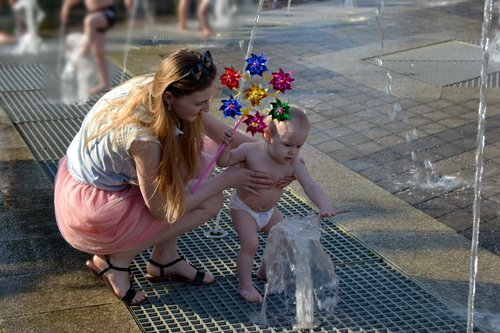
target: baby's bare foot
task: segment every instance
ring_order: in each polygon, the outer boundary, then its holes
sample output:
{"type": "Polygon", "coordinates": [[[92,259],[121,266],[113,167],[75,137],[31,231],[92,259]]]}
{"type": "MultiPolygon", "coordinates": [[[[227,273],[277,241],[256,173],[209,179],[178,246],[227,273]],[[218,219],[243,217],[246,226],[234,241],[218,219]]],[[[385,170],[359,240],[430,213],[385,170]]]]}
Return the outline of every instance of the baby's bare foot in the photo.
{"type": "Polygon", "coordinates": [[[251,286],[248,288],[241,288],[240,286],[239,290],[240,296],[248,302],[251,303],[262,302],[262,297],[255,287],[251,286]]]}

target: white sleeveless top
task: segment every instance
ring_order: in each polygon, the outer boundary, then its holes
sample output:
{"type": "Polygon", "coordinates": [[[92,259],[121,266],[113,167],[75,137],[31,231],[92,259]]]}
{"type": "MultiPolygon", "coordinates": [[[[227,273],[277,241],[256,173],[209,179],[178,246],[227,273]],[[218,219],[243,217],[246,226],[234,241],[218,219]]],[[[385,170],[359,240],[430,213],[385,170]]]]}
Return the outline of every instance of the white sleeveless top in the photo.
{"type": "Polygon", "coordinates": [[[147,79],[141,79],[139,82],[135,80],[112,90],[103,96],[92,108],[84,119],[80,129],[69,146],[66,154],[68,170],[76,181],[108,191],[119,191],[124,189],[130,184],[137,184],[137,174],[133,158],[128,152],[133,141],[151,141],[160,143],[158,139],[149,129],[130,124],[121,128],[118,133],[111,131],[106,132],[86,145],[86,139],[92,136],[99,128],[92,121],[93,116],[106,106],[107,101],[126,95],[134,85],[143,84],[147,79]]]}

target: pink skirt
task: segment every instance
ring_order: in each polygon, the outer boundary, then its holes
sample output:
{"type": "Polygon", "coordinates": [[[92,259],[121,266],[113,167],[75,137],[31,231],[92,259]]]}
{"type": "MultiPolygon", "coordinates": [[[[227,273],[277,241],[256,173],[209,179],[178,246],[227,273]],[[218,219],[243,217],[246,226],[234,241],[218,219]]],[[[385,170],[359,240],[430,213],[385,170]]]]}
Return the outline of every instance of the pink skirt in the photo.
{"type": "MultiPolygon", "coordinates": [[[[59,165],[55,181],[54,203],[57,225],[64,239],[72,246],[81,251],[92,254],[104,255],[129,251],[145,249],[151,245],[151,239],[157,239],[159,233],[167,232],[170,227],[169,223],[155,218],[149,212],[138,186],[131,185],[123,191],[106,191],[76,181],[68,171],[65,157],[59,161],[59,165]]],[[[207,165],[213,155],[214,144],[206,145],[201,160],[201,167],[207,165]]]]}

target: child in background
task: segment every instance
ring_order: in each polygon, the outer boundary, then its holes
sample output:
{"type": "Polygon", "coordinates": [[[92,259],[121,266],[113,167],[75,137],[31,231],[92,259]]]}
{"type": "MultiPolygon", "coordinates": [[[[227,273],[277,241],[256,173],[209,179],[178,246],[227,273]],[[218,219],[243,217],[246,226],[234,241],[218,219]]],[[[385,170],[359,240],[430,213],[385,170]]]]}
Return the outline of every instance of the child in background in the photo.
{"type": "MultiPolygon", "coordinates": [[[[84,34],[87,40],[82,47],[81,56],[86,57],[91,51],[98,67],[99,77],[99,83],[89,91],[90,95],[96,94],[111,89],[111,81],[108,74],[105,56],[105,42],[107,30],[114,26],[116,22],[116,9],[114,4],[114,0],[84,0],[87,13],[84,19],[84,34]]],[[[62,24],[66,25],[71,8],[78,4],[81,0],[64,0],[60,15],[60,19],[62,24]]],[[[131,10],[134,0],[123,0],[128,11],[131,10]]]]}
{"type": "MultiPolygon", "coordinates": [[[[198,7],[196,15],[198,19],[199,25],[199,30],[198,35],[203,38],[209,38],[214,33],[210,25],[208,15],[212,7],[211,0],[202,0],[198,2],[198,7]]],[[[186,31],[189,13],[189,9],[191,2],[190,0],[180,0],[178,13],[179,15],[179,31],[186,31]]]]}
{"type": "MultiPolygon", "coordinates": [[[[319,217],[323,218],[335,216],[337,214],[323,191],[310,176],[303,161],[299,157],[300,150],[305,142],[309,132],[310,124],[304,112],[295,106],[290,108],[290,119],[283,121],[275,120],[270,114],[266,119],[266,126],[263,135],[264,141],[245,143],[234,149],[229,148],[233,138],[233,133],[230,128],[224,132],[222,144],[227,144],[217,160],[217,165],[223,167],[244,163],[245,167],[264,172],[270,175],[274,181],[288,177],[293,177],[298,180],[307,195],[320,210],[319,217]]],[[[258,236],[258,231],[269,233],[270,229],[284,218],[276,206],[283,193],[283,188],[273,186],[268,189],[259,190],[259,195],[240,189],[235,190],[232,195],[230,206],[231,216],[240,240],[240,248],[237,260],[237,266],[239,281],[239,293],[248,302],[262,302],[262,297],[255,287],[252,280],[252,271],[253,261],[259,245],[258,236]]],[[[266,279],[264,261],[257,272],[257,278],[266,279]]]]}

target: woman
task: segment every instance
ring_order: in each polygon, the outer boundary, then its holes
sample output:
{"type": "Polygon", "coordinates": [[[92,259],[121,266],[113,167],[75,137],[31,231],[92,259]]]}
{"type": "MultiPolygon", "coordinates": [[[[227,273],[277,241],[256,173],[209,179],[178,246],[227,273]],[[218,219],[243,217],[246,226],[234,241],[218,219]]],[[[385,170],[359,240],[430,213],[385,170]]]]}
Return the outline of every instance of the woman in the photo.
{"type": "MultiPolygon", "coordinates": [[[[151,257],[147,265],[147,278],[156,281],[175,278],[198,284],[214,283],[214,276],[208,272],[199,272],[177,254],[177,237],[198,226],[217,214],[223,203],[223,189],[234,187],[254,191],[270,187],[272,181],[266,174],[239,167],[233,167],[206,181],[194,194],[190,193],[194,180],[207,161],[204,134],[219,144],[226,126],[208,114],[210,100],[215,94],[216,68],[208,51],[203,54],[183,48],[164,59],[155,74],[133,79],[107,93],[96,104],[85,118],[79,131],[69,146],[65,158],[61,159],[55,183],[55,211],[59,229],[66,241],[75,248],[94,255],[87,263],[87,267],[104,281],[117,297],[131,306],[145,301],[147,295],[130,287],[129,266],[136,255],[153,245],[151,257]]],[[[239,143],[248,140],[242,133],[237,139],[239,143]]]]}

